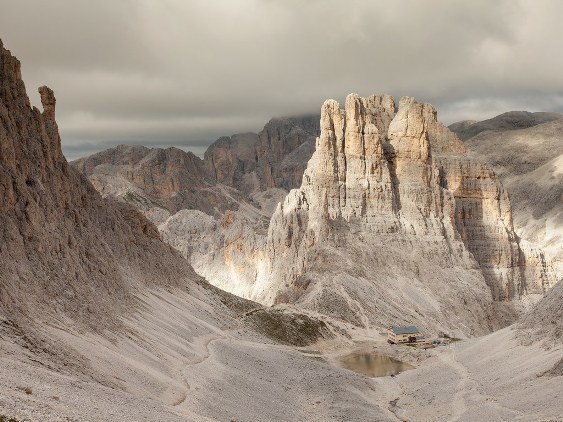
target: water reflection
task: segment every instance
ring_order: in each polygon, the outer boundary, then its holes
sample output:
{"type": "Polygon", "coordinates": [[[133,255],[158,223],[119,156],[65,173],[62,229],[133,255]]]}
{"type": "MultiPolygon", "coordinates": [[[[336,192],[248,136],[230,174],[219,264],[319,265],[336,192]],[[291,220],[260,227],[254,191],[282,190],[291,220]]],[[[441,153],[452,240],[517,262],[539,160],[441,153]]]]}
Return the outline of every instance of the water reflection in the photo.
{"type": "Polygon", "coordinates": [[[415,368],[411,365],[390,357],[371,353],[353,353],[342,358],[340,362],[342,367],[371,377],[378,377],[398,374],[398,373],[415,368]]]}

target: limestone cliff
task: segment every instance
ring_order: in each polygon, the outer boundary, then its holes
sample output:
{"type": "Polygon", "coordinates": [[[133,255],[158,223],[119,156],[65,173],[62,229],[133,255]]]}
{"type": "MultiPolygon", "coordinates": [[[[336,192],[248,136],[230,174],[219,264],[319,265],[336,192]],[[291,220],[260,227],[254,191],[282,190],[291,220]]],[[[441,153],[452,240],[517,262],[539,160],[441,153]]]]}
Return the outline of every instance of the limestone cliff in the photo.
{"type": "Polygon", "coordinates": [[[39,88],[44,111],[31,107],[21,76],[20,63],[0,42],[0,199],[0,315],[11,319],[26,318],[36,315],[65,315],[100,330],[115,322],[113,317],[131,303],[131,292],[138,286],[155,285],[174,285],[185,282],[186,278],[197,278],[190,266],[178,256],[177,252],[161,241],[157,228],[132,207],[109,200],[103,200],[96,190],[75,170],[68,165],[61,151],[61,144],[56,121],[55,97],[52,90],[46,87],[39,88]]]}
{"type": "Polygon", "coordinates": [[[329,220],[357,221],[372,231],[381,232],[392,231],[421,235],[446,236],[454,240],[461,239],[485,272],[497,272],[500,278],[507,272],[505,279],[494,280],[493,273],[486,276],[496,299],[510,299],[525,292],[525,288],[542,291],[541,284],[524,285],[517,272],[525,265],[513,230],[510,203],[506,193],[490,169],[463,156],[465,149],[459,140],[436,120],[436,112],[429,104],[419,104],[411,98],[403,98],[396,115],[391,97],[367,97],[348,96],[345,111],[341,111],[335,101],[329,101],[324,104],[321,116],[321,136],[317,142],[317,149],[305,173],[302,191],[310,209],[324,209],[329,220]]]}
{"type": "Polygon", "coordinates": [[[131,204],[140,210],[154,222],[159,223],[182,209],[198,209],[210,215],[220,216],[228,209],[237,209],[241,194],[225,186],[218,186],[213,175],[208,175],[203,161],[192,153],[175,148],[148,148],[141,146],[121,145],[75,161],[72,165],[87,177],[97,190],[105,197],[109,196],[131,204]]]}
{"type": "Polygon", "coordinates": [[[530,243],[528,247],[536,250],[539,254],[538,259],[545,259],[540,256],[544,253],[553,261],[558,280],[563,278],[563,191],[563,119],[561,114],[548,113],[508,112],[491,119],[469,125],[465,130],[454,127],[465,139],[465,145],[474,158],[486,163],[493,169],[510,195],[514,218],[515,232],[530,243]]]}
{"type": "Polygon", "coordinates": [[[318,121],[318,115],[308,115],[304,116],[271,119],[259,134],[240,134],[221,138],[211,145],[206,152],[204,160],[208,171],[215,176],[217,181],[247,193],[266,190],[272,188],[282,188],[287,190],[300,186],[303,172],[309,159],[313,152],[315,139],[319,132],[318,121]]]}
{"type": "MultiPolygon", "coordinates": [[[[277,365],[280,374],[287,374],[288,363],[295,364],[296,356],[309,372],[316,372],[312,360],[284,347],[285,360],[280,363],[280,348],[271,342],[302,347],[332,334],[325,322],[284,310],[270,310],[217,289],[195,274],[187,261],[161,240],[155,226],[129,205],[99,195],[86,178],[68,164],[63,156],[55,116],[55,96],[49,88],[40,88],[44,112],[31,107],[21,78],[19,62],[0,43],[0,363],[0,420],[54,421],[59,420],[92,420],[101,421],[128,420],[189,421],[234,419],[249,420],[263,419],[264,411],[279,392],[269,381],[280,377],[271,374],[264,378],[263,388],[256,388],[256,375],[266,361],[269,368],[277,365]],[[234,394],[228,393],[230,399],[217,406],[224,396],[224,369],[245,355],[249,362],[228,375],[234,394]],[[258,390],[265,391],[252,397],[257,405],[249,411],[238,405],[258,390]],[[225,341],[226,352],[215,353],[216,342],[225,341]]],[[[312,391],[309,381],[280,402],[285,403],[335,395],[326,388],[312,391]]],[[[161,185],[164,196],[175,179],[154,168],[144,174],[164,181],[161,185]]],[[[303,379],[301,365],[280,386],[303,379]]],[[[267,414],[267,420],[279,420],[287,409],[283,406],[267,414]]],[[[311,420],[314,410],[297,414],[298,420],[311,420]]],[[[363,385],[352,380],[353,390],[362,390],[363,385]]],[[[359,403],[364,403],[363,392],[356,394],[359,403]]],[[[372,416],[375,406],[364,406],[372,416]]],[[[166,173],[175,167],[168,162],[166,173]]],[[[356,399],[345,397],[346,404],[356,399]]],[[[151,156],[141,150],[139,156],[151,156]]],[[[367,410],[359,419],[368,417],[367,410]]]]}
{"type": "MultiPolygon", "coordinates": [[[[445,310],[481,310],[489,322],[496,317],[485,310],[495,302],[509,301],[530,294],[543,294],[555,280],[547,264],[536,256],[527,260],[513,229],[510,202],[506,193],[490,169],[467,158],[463,144],[437,120],[434,107],[402,97],[396,114],[393,99],[388,96],[361,97],[349,95],[343,111],[334,100],[326,101],[321,110],[321,133],[299,189],[292,191],[272,216],[267,239],[267,258],[256,275],[254,298],[267,304],[288,300],[329,313],[325,293],[346,298],[347,307],[362,309],[366,322],[382,319],[369,302],[393,302],[387,289],[403,290],[402,305],[430,318],[443,319],[445,310]],[[442,305],[440,313],[423,302],[429,298],[425,290],[432,292],[430,296],[442,305]]],[[[474,315],[464,315],[467,321],[478,319],[474,315]]]]}
{"type": "MultiPolygon", "coordinates": [[[[326,101],[321,110],[320,132],[315,151],[303,175],[301,188],[293,190],[277,207],[268,225],[269,207],[256,208],[257,203],[275,202],[278,194],[268,190],[236,203],[232,213],[225,208],[214,214],[193,203],[166,219],[153,218],[166,240],[179,249],[201,275],[223,289],[266,304],[288,302],[363,326],[413,322],[431,327],[458,327],[465,333],[486,331],[514,320],[519,312],[548,290],[554,281],[553,270],[541,250],[520,240],[514,233],[510,201],[505,190],[488,167],[468,157],[464,144],[437,120],[437,112],[431,105],[419,103],[408,97],[401,99],[397,109],[391,96],[360,97],[349,95],[343,111],[335,100],[326,101]]],[[[241,185],[247,194],[269,184],[253,154],[254,147],[264,139],[263,145],[274,150],[261,155],[288,159],[308,143],[302,143],[289,152],[280,147],[281,133],[271,129],[255,137],[250,134],[221,139],[206,154],[207,180],[221,180],[233,185],[241,185]]],[[[120,171],[127,174],[136,166],[126,159],[120,171]]]]}
{"type": "Polygon", "coordinates": [[[256,162],[255,145],[258,139],[258,135],[253,133],[246,133],[244,134],[238,134],[228,137],[223,137],[214,142],[206,151],[204,157],[205,166],[209,173],[220,183],[237,188],[242,191],[249,192],[258,189],[259,183],[255,174],[256,162]]]}

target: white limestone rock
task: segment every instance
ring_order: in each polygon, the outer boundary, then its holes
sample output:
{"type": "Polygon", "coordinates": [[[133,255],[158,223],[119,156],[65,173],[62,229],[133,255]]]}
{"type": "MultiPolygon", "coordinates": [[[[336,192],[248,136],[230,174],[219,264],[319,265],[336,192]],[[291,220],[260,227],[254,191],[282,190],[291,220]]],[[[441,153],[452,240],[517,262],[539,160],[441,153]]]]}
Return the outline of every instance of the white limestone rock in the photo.
{"type": "Polygon", "coordinates": [[[437,120],[435,108],[407,97],[402,98],[396,115],[392,98],[385,96],[360,97],[352,93],[347,97],[344,111],[335,100],[326,100],[321,110],[321,132],[313,155],[304,174],[301,188],[291,191],[272,216],[260,271],[253,272],[254,280],[243,279],[245,283],[254,283],[251,298],[267,304],[289,301],[301,306],[366,325],[405,321],[462,327],[464,333],[482,332],[513,320],[523,307],[519,301],[522,296],[543,293],[555,282],[548,263],[536,256],[528,260],[513,230],[510,203],[507,195],[491,170],[466,158],[464,145],[437,120]]]}

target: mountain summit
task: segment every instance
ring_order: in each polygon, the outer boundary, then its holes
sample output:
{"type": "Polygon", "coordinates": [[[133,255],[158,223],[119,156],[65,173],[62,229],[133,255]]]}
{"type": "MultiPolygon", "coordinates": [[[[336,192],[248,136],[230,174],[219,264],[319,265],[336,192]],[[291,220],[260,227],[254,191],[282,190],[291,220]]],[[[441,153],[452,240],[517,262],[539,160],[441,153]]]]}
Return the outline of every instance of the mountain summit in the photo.
{"type": "MultiPolygon", "coordinates": [[[[327,100],[322,107],[316,149],[305,170],[301,187],[291,191],[272,216],[264,246],[259,248],[255,236],[235,250],[227,248],[216,259],[223,259],[233,277],[230,282],[222,278],[220,286],[234,292],[241,283],[247,286],[248,297],[267,304],[291,301],[302,307],[353,321],[360,325],[397,323],[416,320],[423,324],[463,324],[473,328],[506,324],[519,313],[519,298],[543,294],[554,282],[554,276],[540,251],[523,251],[513,228],[510,199],[491,169],[468,157],[463,143],[437,120],[436,110],[430,104],[422,104],[409,97],[402,98],[396,112],[393,98],[386,95],[363,98],[351,93],[342,110],[335,100],[327,100]]],[[[204,273],[213,283],[213,275],[204,273]]]]}

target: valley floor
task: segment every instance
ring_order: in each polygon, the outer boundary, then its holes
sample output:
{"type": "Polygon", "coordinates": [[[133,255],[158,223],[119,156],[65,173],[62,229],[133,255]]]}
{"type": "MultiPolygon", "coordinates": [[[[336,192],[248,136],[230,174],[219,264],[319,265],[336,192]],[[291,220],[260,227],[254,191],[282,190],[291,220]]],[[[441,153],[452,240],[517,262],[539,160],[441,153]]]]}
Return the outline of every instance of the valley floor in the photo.
{"type": "Polygon", "coordinates": [[[551,421],[563,421],[563,376],[548,373],[563,357],[563,345],[548,351],[538,345],[522,346],[515,340],[513,330],[509,327],[486,336],[455,344],[441,350],[415,370],[408,371],[394,378],[379,378],[375,381],[386,393],[398,420],[407,421],[551,421]]]}
{"type": "Polygon", "coordinates": [[[312,421],[563,421],[563,376],[547,374],[563,357],[562,346],[547,351],[537,345],[523,346],[518,344],[510,328],[479,338],[425,351],[386,344],[381,335],[376,342],[366,342],[368,333],[358,333],[357,338],[365,341],[353,342],[342,338],[301,348],[275,344],[227,318],[222,321],[192,295],[161,291],[144,294],[145,309],[128,318],[129,334],[117,336],[112,339],[55,327],[49,328],[52,338],[71,345],[88,359],[85,374],[91,372],[91,378],[48,368],[49,364],[6,339],[0,340],[0,415],[28,421],[312,421]],[[418,367],[394,377],[370,378],[332,365],[340,356],[359,348],[393,355],[418,367]]]}

